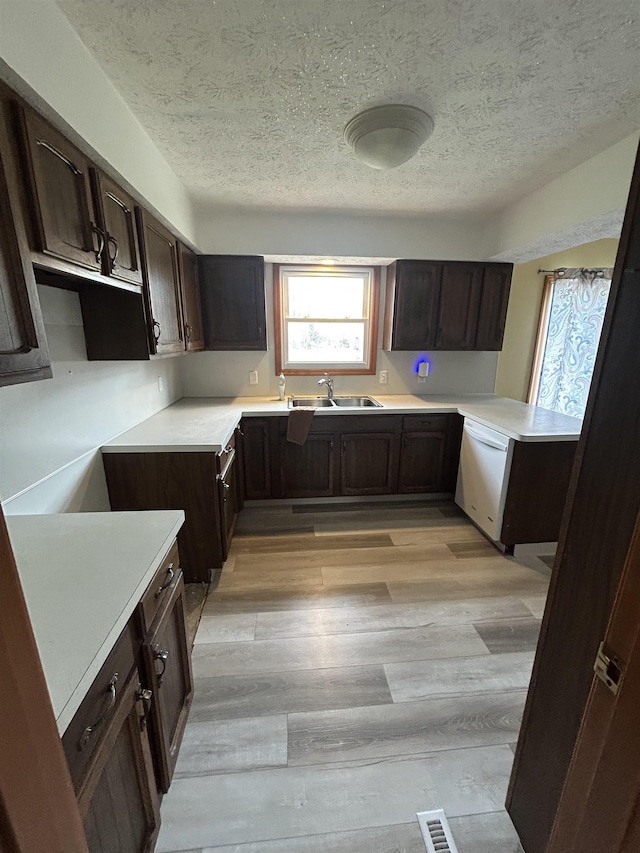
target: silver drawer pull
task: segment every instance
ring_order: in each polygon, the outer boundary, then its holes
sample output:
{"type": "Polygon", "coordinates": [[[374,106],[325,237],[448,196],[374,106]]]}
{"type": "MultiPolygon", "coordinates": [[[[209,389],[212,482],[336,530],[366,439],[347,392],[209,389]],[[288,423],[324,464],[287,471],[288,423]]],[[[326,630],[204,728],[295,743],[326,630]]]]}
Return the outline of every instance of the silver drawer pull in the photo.
{"type": "Polygon", "coordinates": [[[155,591],[154,597],[159,597],[171,584],[173,580],[175,574],[173,570],[174,563],[170,563],[167,568],[167,577],[163,584],[155,591]]]}
{"type": "Polygon", "coordinates": [[[162,682],[166,669],[167,661],[169,658],[169,651],[163,649],[159,646],[154,646],[154,660],[162,662],[162,669],[160,673],[156,673],[158,681],[158,686],[160,686],[162,682]]]}
{"type": "Polygon", "coordinates": [[[227,454],[230,453],[233,448],[234,447],[230,444],[228,444],[225,448],[223,452],[227,454]]]}
{"type": "Polygon", "coordinates": [[[94,732],[103,722],[107,716],[112,710],[115,705],[116,699],[116,684],[118,680],[118,673],[116,672],[111,679],[108,687],[109,699],[103,711],[94,723],[86,727],[78,744],[78,749],[83,750],[94,732]]]}

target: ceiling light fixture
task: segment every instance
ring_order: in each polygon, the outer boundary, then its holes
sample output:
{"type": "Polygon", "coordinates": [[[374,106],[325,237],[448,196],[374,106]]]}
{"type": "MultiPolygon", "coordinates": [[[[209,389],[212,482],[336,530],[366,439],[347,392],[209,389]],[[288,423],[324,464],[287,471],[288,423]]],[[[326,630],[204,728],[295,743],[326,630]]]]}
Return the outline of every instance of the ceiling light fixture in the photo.
{"type": "Polygon", "coordinates": [[[353,150],[356,157],[372,168],[381,169],[394,168],[406,162],[413,157],[432,132],[434,127],[433,119],[424,111],[414,106],[399,104],[390,104],[367,109],[353,117],[345,126],[344,135],[346,142],[353,150]]]}

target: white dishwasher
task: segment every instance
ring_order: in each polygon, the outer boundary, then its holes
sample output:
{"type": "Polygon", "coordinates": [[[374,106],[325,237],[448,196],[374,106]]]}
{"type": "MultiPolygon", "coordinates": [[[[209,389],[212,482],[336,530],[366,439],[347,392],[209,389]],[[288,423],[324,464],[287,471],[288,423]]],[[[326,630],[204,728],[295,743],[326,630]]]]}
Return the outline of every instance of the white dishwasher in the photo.
{"type": "Polygon", "coordinates": [[[513,452],[514,440],[469,418],[465,418],[464,424],[455,500],[467,515],[494,541],[499,541],[513,452]]]}

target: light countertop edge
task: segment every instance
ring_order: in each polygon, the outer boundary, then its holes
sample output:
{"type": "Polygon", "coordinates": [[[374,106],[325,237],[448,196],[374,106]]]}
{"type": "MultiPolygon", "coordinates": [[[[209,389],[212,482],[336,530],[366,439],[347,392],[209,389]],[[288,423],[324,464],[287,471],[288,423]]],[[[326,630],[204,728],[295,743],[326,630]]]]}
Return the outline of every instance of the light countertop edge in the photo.
{"type": "MultiPolygon", "coordinates": [[[[219,452],[227,445],[242,417],[262,417],[287,416],[291,410],[286,403],[272,398],[217,398],[194,397],[182,399],[102,446],[102,453],[132,453],[219,452]]],[[[337,411],[321,409],[316,412],[317,417],[354,416],[373,416],[384,414],[414,415],[420,413],[456,413],[475,420],[520,442],[576,441],[580,434],[582,421],[518,401],[486,394],[421,397],[410,395],[370,395],[383,404],[380,408],[343,408],[337,411]]]]}
{"type": "MultiPolygon", "coordinates": [[[[72,513],[55,515],[7,516],[7,523],[29,612],[60,734],[64,733],[98,673],[140,601],[160,563],[170,548],[184,522],[183,510],[159,510],[150,512],[72,513]],[[128,589],[120,591],[111,584],[109,595],[100,594],[100,585],[112,579],[110,571],[113,555],[104,545],[109,538],[118,536],[121,519],[126,516],[131,520],[136,516],[136,530],[128,533],[133,537],[144,537],[145,563],[128,589]],[[51,523],[65,527],[65,519],[73,519],[68,554],[60,544],[62,540],[58,539],[55,560],[48,561],[47,568],[53,574],[56,565],[76,561],[76,568],[56,573],[56,599],[69,601],[64,613],[44,600],[47,595],[35,574],[42,571],[40,553],[43,545],[36,540],[51,531],[51,523]],[[91,575],[96,585],[96,594],[92,597],[83,596],[83,610],[74,627],[73,611],[74,594],[73,571],[82,571],[81,553],[100,546],[99,555],[94,557],[91,575]],[[100,611],[100,620],[111,625],[106,635],[93,638],[90,633],[91,615],[85,609],[93,603],[100,611]],[[59,655],[56,650],[62,636],[82,644],[87,653],[76,661],[71,655],[59,655]],[[82,526],[89,528],[99,515],[101,524],[107,521],[105,533],[97,543],[93,532],[88,530],[86,537],[78,534],[82,526]],[[96,562],[104,562],[103,572],[96,568],[96,562]],[[157,529],[145,524],[145,516],[157,529]],[[59,633],[61,621],[64,625],[64,633],[59,633]],[[34,549],[39,556],[34,559],[34,549]]],[[[125,546],[130,552],[133,565],[137,570],[137,545],[125,546]]]]}

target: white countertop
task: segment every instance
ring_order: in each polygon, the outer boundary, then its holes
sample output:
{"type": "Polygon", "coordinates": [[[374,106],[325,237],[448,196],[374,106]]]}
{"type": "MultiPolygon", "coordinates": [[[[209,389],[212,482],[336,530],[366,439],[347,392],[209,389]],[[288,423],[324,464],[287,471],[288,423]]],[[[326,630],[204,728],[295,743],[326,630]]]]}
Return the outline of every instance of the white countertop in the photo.
{"type": "MultiPolygon", "coordinates": [[[[242,416],[286,416],[290,410],[286,403],[273,398],[257,397],[239,397],[235,398],[184,398],[109,442],[101,448],[104,453],[143,452],[218,452],[226,446],[242,416]]],[[[485,394],[474,395],[430,396],[398,395],[370,395],[382,404],[382,408],[364,408],[318,409],[316,417],[333,417],[337,415],[415,414],[420,411],[434,413],[457,413],[470,417],[519,441],[576,441],[582,428],[580,420],[517,401],[485,394]]]]}
{"type": "Polygon", "coordinates": [[[70,513],[52,515],[6,516],[8,529],[60,734],[63,734],[138,603],[184,522],[184,513],[181,509],[143,512],[70,513]]]}

